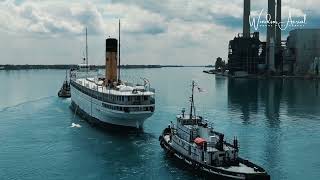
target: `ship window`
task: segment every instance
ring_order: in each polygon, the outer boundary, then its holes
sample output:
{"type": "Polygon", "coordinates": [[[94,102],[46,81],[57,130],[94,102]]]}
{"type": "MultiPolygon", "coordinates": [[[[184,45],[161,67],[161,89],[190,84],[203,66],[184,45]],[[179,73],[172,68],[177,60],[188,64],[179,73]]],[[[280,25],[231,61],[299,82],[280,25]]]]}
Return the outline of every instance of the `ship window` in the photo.
{"type": "Polygon", "coordinates": [[[121,96],[122,100],[123,102],[124,100],[124,96],[121,96]]]}
{"type": "Polygon", "coordinates": [[[131,101],[131,96],[128,96],[128,101],[131,101]]]}
{"type": "Polygon", "coordinates": [[[147,101],[148,100],[148,96],[144,96],[144,100],[147,101]]]}

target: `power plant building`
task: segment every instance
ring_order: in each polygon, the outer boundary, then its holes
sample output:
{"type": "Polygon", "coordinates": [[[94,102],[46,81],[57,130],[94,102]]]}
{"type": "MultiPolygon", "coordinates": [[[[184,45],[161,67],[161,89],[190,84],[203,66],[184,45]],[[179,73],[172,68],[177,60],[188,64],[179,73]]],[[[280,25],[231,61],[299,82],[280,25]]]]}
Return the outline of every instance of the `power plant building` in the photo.
{"type": "Polygon", "coordinates": [[[320,61],[320,29],[297,29],[290,31],[289,35],[287,39],[286,49],[284,53],[284,70],[295,75],[303,75],[307,74],[314,75],[319,75],[320,61]]]}
{"type": "Polygon", "coordinates": [[[265,43],[260,41],[259,38],[259,32],[256,32],[249,35],[251,36],[247,37],[239,35],[229,42],[228,65],[229,72],[233,75],[234,75],[238,72],[245,72],[249,74],[256,74],[260,71],[264,69],[265,57],[265,43]]]}
{"type": "Polygon", "coordinates": [[[250,0],[244,0],[243,13],[243,33],[239,35],[229,42],[228,65],[229,72],[233,75],[236,75],[238,72],[250,74],[262,74],[268,72],[272,74],[282,72],[283,66],[283,48],[281,38],[281,29],[277,25],[272,23],[272,22],[276,21],[281,22],[281,0],[268,0],[268,13],[270,16],[271,23],[267,25],[267,37],[265,42],[259,40],[259,32],[250,33],[250,26],[249,22],[250,10],[250,0]]]}
{"type": "Polygon", "coordinates": [[[239,33],[233,40],[229,41],[228,66],[229,74],[235,76],[244,76],[250,74],[261,74],[278,75],[282,74],[293,75],[320,75],[320,29],[296,29],[289,32],[289,35],[286,41],[281,41],[281,29],[277,24],[271,23],[274,22],[281,22],[281,0],[268,0],[268,12],[271,22],[268,22],[266,41],[264,42],[259,40],[259,32],[250,33],[250,26],[249,22],[250,12],[250,0],[243,0],[244,4],[243,9],[243,33],[239,33]]]}
{"type": "Polygon", "coordinates": [[[249,22],[250,12],[250,0],[244,0],[243,17],[243,33],[234,38],[234,39],[229,42],[228,63],[228,67],[230,75],[236,75],[237,73],[246,74],[244,73],[252,74],[256,74],[265,69],[266,49],[266,43],[259,40],[259,32],[250,33],[250,26],[249,22]]]}

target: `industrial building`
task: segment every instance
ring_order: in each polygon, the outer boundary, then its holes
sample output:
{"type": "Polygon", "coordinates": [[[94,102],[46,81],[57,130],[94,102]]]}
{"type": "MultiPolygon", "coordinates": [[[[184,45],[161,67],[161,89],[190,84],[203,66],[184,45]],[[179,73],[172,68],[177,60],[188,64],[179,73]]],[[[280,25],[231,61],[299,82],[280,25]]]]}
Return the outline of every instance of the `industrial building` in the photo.
{"type": "Polygon", "coordinates": [[[265,43],[261,42],[259,39],[259,32],[254,32],[256,33],[253,33],[248,36],[239,34],[239,35],[229,42],[228,64],[229,72],[233,75],[237,72],[246,72],[250,74],[255,74],[264,69],[265,57],[265,43]]]}
{"type": "MultiPolygon", "coordinates": [[[[283,51],[283,47],[281,41],[281,30],[274,24],[269,25],[267,28],[267,38],[266,42],[260,41],[259,36],[259,32],[250,33],[250,26],[249,22],[250,10],[250,0],[244,0],[243,25],[243,32],[229,42],[228,63],[228,68],[231,75],[235,75],[237,72],[244,72],[248,74],[268,73],[274,73],[282,71],[283,60],[282,55],[283,51]]],[[[277,20],[279,23],[281,20],[281,0],[277,0],[277,4],[274,0],[268,0],[268,13],[271,17],[271,21],[277,20]]]]}
{"type": "MultiPolygon", "coordinates": [[[[259,32],[250,33],[250,26],[249,22],[250,10],[250,0],[244,0],[243,17],[243,33],[237,36],[229,42],[228,63],[229,74],[236,76],[240,74],[268,74],[270,75],[275,74],[282,75],[280,74],[295,75],[319,75],[320,63],[320,29],[297,29],[290,31],[287,40],[281,41],[281,29],[276,24],[272,23],[268,24],[266,40],[265,42],[259,40],[259,32]]],[[[281,22],[281,0],[268,0],[268,12],[271,22],[281,22]]]]}
{"type": "Polygon", "coordinates": [[[320,61],[320,29],[297,29],[290,31],[289,35],[287,39],[286,46],[284,53],[284,71],[290,74],[299,75],[319,75],[320,61]]]}

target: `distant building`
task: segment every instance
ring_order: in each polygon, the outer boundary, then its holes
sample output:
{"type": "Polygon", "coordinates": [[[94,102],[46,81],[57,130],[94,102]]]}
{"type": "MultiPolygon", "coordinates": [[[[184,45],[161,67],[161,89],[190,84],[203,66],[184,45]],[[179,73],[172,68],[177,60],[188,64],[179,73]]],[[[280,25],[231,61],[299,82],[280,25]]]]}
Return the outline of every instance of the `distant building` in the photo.
{"type": "Polygon", "coordinates": [[[284,66],[283,70],[292,74],[297,75],[304,75],[308,74],[319,75],[320,57],[320,29],[298,29],[290,31],[289,35],[287,39],[286,48],[284,52],[284,66]]]}

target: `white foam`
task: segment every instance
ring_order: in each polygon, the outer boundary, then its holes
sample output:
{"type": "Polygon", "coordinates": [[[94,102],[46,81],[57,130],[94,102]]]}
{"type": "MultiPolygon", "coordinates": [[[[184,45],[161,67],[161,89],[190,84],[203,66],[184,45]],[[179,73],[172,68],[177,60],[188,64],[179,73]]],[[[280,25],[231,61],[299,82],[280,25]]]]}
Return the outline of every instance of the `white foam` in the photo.
{"type": "Polygon", "coordinates": [[[74,127],[79,128],[82,126],[80,124],[72,123],[70,127],[74,127]]]}

